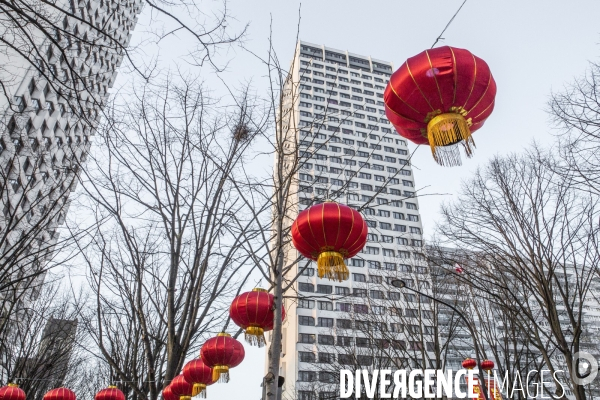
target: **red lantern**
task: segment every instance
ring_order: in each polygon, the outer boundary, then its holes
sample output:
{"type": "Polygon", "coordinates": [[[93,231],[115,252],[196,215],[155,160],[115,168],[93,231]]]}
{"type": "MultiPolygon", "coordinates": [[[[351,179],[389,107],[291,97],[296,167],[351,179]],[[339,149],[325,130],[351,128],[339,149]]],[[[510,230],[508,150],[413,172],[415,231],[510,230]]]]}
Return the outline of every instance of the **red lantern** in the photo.
{"type": "Polygon", "coordinates": [[[493,369],[495,365],[493,361],[489,360],[484,360],[481,364],[481,369],[487,372],[487,371],[491,371],[493,369]]]}
{"type": "Polygon", "coordinates": [[[192,397],[196,396],[200,393],[202,398],[206,398],[206,387],[214,383],[213,376],[213,370],[209,367],[200,359],[194,359],[186,364],[183,369],[183,375],[186,380],[193,385],[192,397]]]}
{"type": "Polygon", "coordinates": [[[180,374],[173,379],[170,384],[172,394],[178,397],[179,400],[191,400],[193,389],[193,385],[186,380],[183,375],[180,374]]]}
{"type": "MultiPolygon", "coordinates": [[[[229,313],[232,320],[239,326],[245,330],[245,338],[248,343],[261,347],[265,344],[264,331],[269,331],[273,329],[274,319],[274,309],[275,305],[274,296],[263,289],[256,288],[249,292],[243,293],[236,297],[231,304],[229,313]]],[[[282,316],[282,321],[285,317],[285,310],[282,308],[281,312],[282,316]]]]}
{"type": "Polygon", "coordinates": [[[466,50],[445,46],[425,51],[407,60],[391,77],[384,94],[387,116],[400,135],[418,144],[429,144],[435,160],[441,165],[461,165],[460,153],[456,144],[462,142],[467,157],[471,156],[474,143],[471,134],[481,127],[493,110],[496,91],[496,85],[487,63],[466,50]]]}
{"type": "Polygon", "coordinates": [[[365,246],[368,230],[366,223],[359,212],[345,205],[327,201],[304,210],[298,215],[291,228],[293,246],[305,257],[317,261],[319,278],[327,277],[331,280],[336,279],[340,281],[348,279],[349,271],[343,259],[353,257],[365,246]]]}
{"type": "Polygon", "coordinates": [[[202,347],[200,351],[202,362],[213,369],[213,381],[225,382],[229,382],[229,369],[235,367],[241,363],[246,355],[242,344],[227,333],[222,332],[215,337],[208,340],[202,347]]]}
{"type": "Polygon", "coordinates": [[[25,392],[19,388],[17,384],[9,383],[8,385],[0,388],[0,399],[5,400],[25,400],[26,396],[25,392]]]}
{"type": "Polygon", "coordinates": [[[111,385],[106,388],[101,390],[95,395],[94,399],[97,400],[125,400],[125,396],[123,392],[116,387],[111,385]]]}
{"type": "Polygon", "coordinates": [[[470,370],[476,367],[477,365],[477,361],[471,358],[466,358],[462,363],[462,367],[470,370]]]}
{"type": "Polygon", "coordinates": [[[179,397],[173,394],[172,390],[170,385],[169,385],[163,389],[162,394],[163,400],[179,400],[179,397]]]}
{"type": "Polygon", "coordinates": [[[64,388],[57,388],[49,391],[43,396],[43,400],[76,400],[76,394],[72,391],[70,389],[64,388]]]}

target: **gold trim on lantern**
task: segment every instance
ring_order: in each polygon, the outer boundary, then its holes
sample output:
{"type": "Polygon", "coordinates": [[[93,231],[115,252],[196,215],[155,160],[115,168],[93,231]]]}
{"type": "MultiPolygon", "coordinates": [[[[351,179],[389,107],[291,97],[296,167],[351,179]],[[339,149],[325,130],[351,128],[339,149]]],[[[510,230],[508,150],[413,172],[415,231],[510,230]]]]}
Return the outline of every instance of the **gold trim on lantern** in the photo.
{"type": "Polygon", "coordinates": [[[196,383],[193,385],[192,396],[193,397],[194,397],[203,392],[206,388],[207,387],[206,384],[200,383],[196,383]]]}
{"type": "Polygon", "coordinates": [[[456,109],[460,112],[454,112],[441,114],[434,117],[429,122],[427,126],[427,136],[433,156],[437,163],[441,165],[452,166],[461,165],[460,153],[458,149],[455,145],[461,142],[464,148],[467,157],[471,157],[475,144],[472,138],[469,126],[472,124],[460,113],[465,111],[456,109]]]}
{"type": "Polygon", "coordinates": [[[246,328],[245,333],[245,339],[249,344],[254,346],[263,347],[266,343],[264,336],[264,329],[259,326],[251,325],[246,328]]]}
{"type": "Polygon", "coordinates": [[[331,280],[337,280],[341,282],[349,278],[349,271],[344,262],[344,257],[340,252],[334,251],[323,251],[318,256],[317,262],[319,279],[320,278],[326,277],[331,280]]]}
{"type": "Polygon", "coordinates": [[[110,385],[106,388],[112,389],[116,389],[118,387],[114,385],[110,385]]]}
{"type": "Polygon", "coordinates": [[[213,381],[216,382],[225,383],[229,382],[229,367],[226,365],[216,365],[212,367],[213,369],[213,381]]]}
{"type": "Polygon", "coordinates": [[[19,385],[15,383],[8,383],[7,386],[10,387],[17,387],[18,389],[19,385]]]}
{"type": "Polygon", "coordinates": [[[251,290],[254,292],[263,292],[265,293],[269,292],[265,289],[259,288],[255,288],[251,290]]]}
{"type": "Polygon", "coordinates": [[[217,334],[217,337],[231,337],[231,335],[225,332],[221,332],[217,334]]]}

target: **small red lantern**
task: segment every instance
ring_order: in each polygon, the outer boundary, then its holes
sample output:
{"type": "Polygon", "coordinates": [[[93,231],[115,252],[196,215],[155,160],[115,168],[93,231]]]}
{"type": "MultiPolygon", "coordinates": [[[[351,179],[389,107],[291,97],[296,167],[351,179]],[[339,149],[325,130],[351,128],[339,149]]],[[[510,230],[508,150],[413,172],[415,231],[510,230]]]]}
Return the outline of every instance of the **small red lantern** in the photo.
{"type": "Polygon", "coordinates": [[[481,369],[487,372],[491,371],[495,366],[494,362],[490,360],[484,360],[481,364],[481,369]]]}
{"type": "Polygon", "coordinates": [[[222,332],[215,337],[207,340],[201,349],[200,355],[204,364],[213,369],[213,381],[225,382],[229,382],[229,369],[235,367],[241,363],[246,355],[242,344],[227,333],[222,332]]]}
{"type": "MultiPolygon", "coordinates": [[[[239,326],[245,330],[245,338],[248,343],[262,347],[265,343],[264,332],[272,330],[274,322],[274,311],[275,305],[274,296],[263,289],[256,288],[249,292],[243,293],[236,297],[231,304],[229,313],[232,320],[239,326]]],[[[285,311],[282,307],[282,320],[285,319],[285,311]]]]}
{"type": "Polygon", "coordinates": [[[445,46],[425,51],[407,60],[391,77],[384,94],[387,116],[400,135],[418,144],[429,144],[434,158],[439,165],[461,165],[460,153],[455,145],[462,142],[467,157],[470,157],[475,146],[471,134],[482,126],[493,110],[496,92],[496,85],[487,63],[466,50],[445,46]]]}
{"type": "Polygon", "coordinates": [[[20,389],[18,385],[13,383],[9,383],[8,385],[0,388],[0,400],[25,400],[26,396],[25,392],[21,389],[20,389]]]}
{"type": "Polygon", "coordinates": [[[76,394],[72,391],[69,389],[62,387],[64,388],[56,388],[49,391],[43,396],[43,400],[76,400],[76,394]]]}
{"type": "Polygon", "coordinates": [[[343,259],[352,257],[360,251],[366,243],[368,230],[367,225],[359,212],[345,205],[327,201],[304,210],[298,215],[291,228],[293,246],[305,257],[317,261],[319,278],[326,277],[331,280],[335,279],[341,282],[349,278],[349,271],[343,259]]]}
{"type": "Polygon", "coordinates": [[[111,385],[106,388],[101,390],[95,395],[94,399],[97,400],[125,400],[125,396],[124,393],[115,386],[111,385]]]}
{"type": "Polygon", "coordinates": [[[468,358],[462,362],[462,367],[467,369],[470,370],[476,367],[477,365],[476,359],[468,358]]]}
{"type": "Polygon", "coordinates": [[[213,376],[213,370],[209,367],[200,359],[193,359],[184,366],[182,374],[187,381],[193,385],[192,397],[196,396],[200,393],[202,398],[206,398],[206,387],[214,383],[213,376]]]}
{"type": "Polygon", "coordinates": [[[193,389],[193,385],[186,380],[183,375],[178,375],[171,381],[170,385],[172,394],[178,397],[179,400],[191,400],[193,389]]]}
{"type": "Polygon", "coordinates": [[[169,385],[163,389],[162,394],[163,400],[179,400],[179,397],[173,394],[172,390],[170,385],[169,385]]]}

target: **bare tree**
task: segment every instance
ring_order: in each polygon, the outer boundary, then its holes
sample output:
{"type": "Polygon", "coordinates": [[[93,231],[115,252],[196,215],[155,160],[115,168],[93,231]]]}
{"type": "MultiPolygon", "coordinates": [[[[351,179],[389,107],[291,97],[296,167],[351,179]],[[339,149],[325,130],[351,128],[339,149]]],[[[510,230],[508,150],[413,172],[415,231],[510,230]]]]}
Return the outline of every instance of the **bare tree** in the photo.
{"type": "Polygon", "coordinates": [[[135,55],[135,49],[130,46],[131,32],[144,5],[150,9],[152,19],[149,32],[143,42],[158,42],[169,36],[177,35],[193,44],[189,50],[193,60],[199,64],[210,61],[215,67],[214,54],[221,46],[238,41],[245,31],[230,36],[226,21],[230,16],[226,1],[211,21],[197,3],[185,1],[139,0],[94,1],[50,1],[12,0],[1,2],[2,27],[0,39],[0,55],[4,59],[0,72],[0,84],[6,101],[10,102],[13,111],[18,111],[21,98],[13,98],[15,88],[20,85],[28,69],[38,80],[47,81],[53,91],[68,100],[68,104],[81,120],[88,120],[94,127],[97,122],[96,116],[88,111],[101,107],[109,88],[114,82],[114,73],[123,58],[128,60],[133,69],[147,78],[149,73],[144,64],[135,55]]]}
{"type": "Polygon", "coordinates": [[[556,165],[561,173],[573,181],[579,189],[597,194],[600,177],[598,173],[600,164],[599,154],[600,132],[600,96],[598,89],[600,78],[600,64],[590,63],[588,71],[584,75],[565,87],[563,91],[553,93],[549,105],[549,113],[557,129],[558,149],[565,164],[556,165]]]}
{"type": "Polygon", "coordinates": [[[95,218],[95,228],[85,240],[78,243],[85,257],[94,303],[84,322],[116,381],[121,381],[127,397],[157,399],[163,386],[179,373],[187,356],[198,352],[205,339],[226,328],[228,303],[252,269],[247,243],[261,233],[254,222],[252,212],[237,194],[252,190],[251,186],[242,187],[244,166],[255,133],[246,124],[252,116],[251,99],[240,96],[241,107],[224,108],[222,103],[211,99],[198,80],[168,76],[161,85],[145,85],[126,98],[127,104],[115,108],[100,129],[98,148],[83,183],[86,194],[83,205],[95,218]]]}
{"type": "MultiPolygon", "coordinates": [[[[516,325],[520,334],[527,334],[526,344],[537,353],[537,362],[553,372],[565,366],[568,372],[567,381],[578,399],[586,399],[584,387],[574,378],[580,373],[578,362],[573,356],[588,346],[581,341],[585,325],[585,308],[593,301],[590,286],[598,267],[597,237],[597,198],[577,190],[574,182],[556,173],[556,159],[536,147],[523,154],[495,158],[462,187],[459,200],[443,207],[443,220],[439,228],[445,240],[461,250],[477,253],[479,274],[473,274],[465,278],[487,302],[494,305],[516,325]]],[[[558,388],[555,394],[560,397],[566,395],[558,388]]],[[[517,361],[513,358],[507,368],[517,361]]]]}
{"type": "MultiPolygon", "coordinates": [[[[9,330],[2,342],[3,366],[3,378],[10,382],[17,382],[31,399],[41,399],[48,390],[65,385],[83,395],[87,377],[85,372],[89,370],[89,363],[95,358],[86,348],[86,334],[78,326],[77,318],[83,303],[81,296],[69,292],[55,281],[51,281],[43,285],[35,299],[29,298],[22,302],[16,313],[10,315],[8,319],[9,330]]],[[[58,277],[48,276],[52,280],[58,277]]]]}

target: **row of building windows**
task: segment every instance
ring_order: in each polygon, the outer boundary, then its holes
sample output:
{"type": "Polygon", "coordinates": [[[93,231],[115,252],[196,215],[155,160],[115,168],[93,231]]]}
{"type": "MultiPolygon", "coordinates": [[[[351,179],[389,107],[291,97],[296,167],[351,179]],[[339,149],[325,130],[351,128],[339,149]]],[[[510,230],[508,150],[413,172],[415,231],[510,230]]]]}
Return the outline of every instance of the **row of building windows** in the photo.
{"type": "MultiPolygon", "coordinates": [[[[371,340],[370,338],[355,337],[357,338],[346,336],[320,335],[300,333],[298,343],[307,344],[314,344],[316,343],[324,345],[332,346],[349,347],[353,346],[361,348],[370,348],[374,346],[377,348],[384,349],[390,348],[398,350],[419,350],[423,349],[423,343],[419,341],[412,341],[380,339],[371,340]]],[[[433,351],[433,343],[430,345],[425,345],[427,351],[433,351]]],[[[433,334],[433,327],[426,327],[430,329],[431,334],[433,334]]],[[[415,325],[418,331],[421,327],[415,325]]]]}
{"type": "Polygon", "coordinates": [[[383,82],[372,83],[359,80],[354,77],[348,78],[344,76],[339,76],[329,73],[324,74],[319,71],[312,71],[308,69],[302,69],[300,77],[300,82],[305,82],[320,85],[325,85],[332,87],[342,88],[349,91],[350,87],[346,83],[353,85],[352,91],[357,93],[368,92],[372,93],[374,89],[382,92],[385,90],[385,86],[377,83],[387,84],[387,81],[383,82]],[[365,88],[364,90],[356,86],[361,86],[365,88]],[[334,82],[332,82],[323,80],[328,79],[334,82]],[[312,74],[312,77],[308,76],[312,74]]]}
{"type": "MultiPolygon", "coordinates": [[[[325,93],[321,95],[311,94],[304,92],[300,92],[299,96],[300,100],[304,107],[311,108],[310,103],[303,100],[312,100],[313,102],[326,103],[327,107],[320,104],[312,103],[315,109],[321,109],[318,107],[329,108],[332,106],[340,106],[349,109],[353,108],[356,109],[364,109],[360,107],[370,107],[364,104],[378,105],[376,106],[384,107],[384,102],[380,100],[376,100],[366,97],[355,95],[350,95],[345,93],[331,92],[328,97],[324,97],[325,93]],[[341,98],[340,100],[332,98],[329,96],[337,96],[338,94],[341,98]],[[359,103],[353,103],[345,100],[350,100],[359,103]]],[[[381,95],[377,95],[377,97],[384,97],[381,95]]]]}
{"type": "MultiPolygon", "coordinates": [[[[330,122],[327,126],[320,122],[310,121],[301,119],[298,123],[298,128],[325,130],[333,132],[339,132],[343,129],[340,128],[341,125],[354,126],[358,128],[367,129],[371,131],[379,131],[381,126],[377,125],[371,124],[366,124],[362,122],[358,121],[352,121],[348,119],[344,119],[340,122],[341,121],[333,122],[338,124],[334,125],[330,122]]],[[[371,120],[370,122],[387,124],[387,120],[382,119],[379,121],[375,120],[371,120]]],[[[381,127],[381,131],[388,134],[391,133],[391,129],[383,127],[381,127]]]]}
{"type": "MultiPolygon", "coordinates": [[[[314,309],[316,304],[318,309],[322,311],[353,312],[359,314],[367,314],[382,315],[389,314],[397,316],[418,317],[418,314],[415,309],[407,308],[403,314],[402,308],[397,307],[369,306],[365,304],[359,304],[340,302],[335,302],[335,308],[332,301],[324,301],[304,299],[298,299],[298,308],[314,309]]],[[[388,299],[398,301],[401,299],[409,303],[431,304],[431,298],[421,295],[417,302],[417,295],[413,293],[402,293],[402,298],[395,292],[388,292],[388,299]]],[[[381,290],[371,290],[369,294],[372,299],[379,300],[385,300],[385,293],[381,290]]],[[[333,327],[333,322],[330,322],[330,325],[324,324],[323,325],[320,320],[318,326],[333,327]]],[[[361,292],[365,293],[367,289],[360,289],[361,292]]],[[[309,325],[314,326],[314,323],[309,325]]]]}
{"type": "MultiPolygon", "coordinates": [[[[387,156],[383,156],[378,154],[362,151],[357,151],[350,149],[344,149],[344,155],[355,156],[363,158],[370,158],[377,161],[384,161],[392,163],[396,163],[397,162],[402,165],[410,165],[409,160],[387,156]]],[[[328,159],[332,163],[342,164],[342,158],[335,156],[329,156],[325,154],[316,153],[304,151],[299,152],[300,157],[306,160],[315,159],[313,160],[327,161],[328,159]]],[[[356,165],[356,160],[346,159],[343,164],[354,166],[356,165]]],[[[374,163],[372,169],[381,171],[385,170],[385,167],[374,163]]],[[[337,152],[337,146],[334,152],[337,152]]]]}
{"type": "MultiPolygon", "coordinates": [[[[329,167],[321,165],[317,165],[317,170],[327,173],[340,175],[344,175],[351,179],[354,178],[369,180],[373,179],[378,182],[387,182],[391,185],[400,185],[401,182],[404,187],[414,187],[414,183],[410,180],[403,179],[402,181],[398,178],[381,176],[383,175],[373,175],[369,173],[343,169],[335,167],[329,167]]],[[[302,172],[299,175],[300,180],[308,182],[314,181],[318,183],[328,183],[327,177],[315,176],[302,172]]],[[[303,170],[307,170],[304,167],[303,170]]],[[[352,181],[348,181],[349,184],[352,181]]]]}
{"type": "MultiPolygon", "coordinates": [[[[311,133],[310,131],[302,130],[300,132],[301,137],[314,137],[314,139],[325,140],[329,140],[330,142],[341,143],[345,143],[349,140],[351,141],[347,143],[354,144],[354,142],[350,139],[345,138],[341,138],[337,135],[329,135],[329,136],[324,133],[317,132],[311,133]]],[[[381,137],[380,135],[369,133],[371,134],[361,133],[360,137],[361,136],[377,142],[390,143],[390,144],[395,142],[396,145],[400,145],[407,146],[407,142],[403,139],[396,139],[391,137],[385,136],[381,137]]],[[[350,133],[348,132],[342,132],[345,133],[350,133]]]]}
{"type": "MultiPolygon", "coordinates": [[[[344,193],[335,193],[335,198],[343,195],[346,197],[349,203],[356,201],[361,201],[364,203],[370,203],[376,201],[378,205],[388,205],[394,207],[401,207],[403,201],[399,200],[389,200],[380,197],[374,198],[374,196],[366,195],[359,195],[355,193],[347,193],[345,190],[344,193]]],[[[314,188],[311,186],[300,185],[298,189],[299,193],[304,193],[309,194],[314,192],[320,195],[326,196],[330,194],[330,190],[326,188],[314,188]]],[[[411,191],[403,191],[402,196],[406,198],[411,198],[415,197],[415,193],[411,191]]],[[[403,225],[399,225],[396,229],[396,225],[393,230],[400,232],[406,232],[406,227],[403,225]]],[[[304,200],[301,197],[300,204],[307,205],[312,204],[312,200],[308,199],[304,200]]],[[[411,229],[411,233],[420,234],[420,229],[411,229]]],[[[374,226],[372,224],[368,226],[376,227],[376,222],[374,226]]],[[[390,230],[392,228],[382,228],[390,230]]]]}
{"type": "MultiPolygon", "coordinates": [[[[350,288],[336,286],[336,295],[359,297],[368,297],[380,300],[386,299],[386,295],[384,291],[374,289],[370,290],[362,288],[353,288],[351,293],[350,288]]],[[[316,292],[314,283],[303,282],[298,282],[298,291],[305,293],[333,294],[333,285],[316,284],[317,288],[316,292]]],[[[387,299],[397,301],[403,299],[410,302],[417,302],[417,298],[415,294],[409,293],[387,292],[387,299]]],[[[353,274],[353,278],[355,282],[362,282],[366,283],[366,276],[362,274],[353,274]]],[[[429,289],[429,282],[423,281],[419,281],[419,287],[422,289],[429,289]]],[[[421,295],[419,301],[422,303],[430,304],[430,301],[428,297],[421,295]]],[[[403,281],[408,285],[414,286],[414,282],[406,282],[411,280],[407,279],[403,281]]]]}
{"type": "MultiPolygon", "coordinates": [[[[352,112],[345,109],[339,110],[336,108],[330,106],[326,106],[300,101],[299,106],[303,108],[314,108],[314,110],[319,111],[314,113],[315,118],[320,119],[333,118],[336,114],[341,114],[345,116],[353,117],[360,119],[366,119],[365,115],[360,113],[357,111],[352,112]],[[326,112],[324,114],[320,112],[326,112]]],[[[353,109],[381,115],[386,115],[384,109],[379,109],[369,106],[365,106],[358,104],[353,104],[353,109]]],[[[300,116],[308,117],[312,117],[313,113],[300,109],[300,116]]]]}
{"type": "MultiPolygon", "coordinates": [[[[301,166],[301,170],[310,170],[314,167],[317,171],[321,172],[339,174],[344,173],[345,175],[350,173],[354,176],[357,176],[357,171],[351,171],[332,166],[328,167],[328,166],[319,164],[313,165],[312,163],[304,162],[301,166]]],[[[411,171],[407,169],[399,169],[395,167],[388,166],[380,171],[386,171],[391,174],[397,174],[405,176],[411,176],[411,171]]],[[[345,161],[346,165],[355,166],[358,164],[355,160],[347,159],[345,161]]],[[[399,180],[396,178],[391,178],[391,177],[387,180],[395,184],[399,184],[399,180]]],[[[361,162],[361,167],[371,168],[371,164],[361,162]]],[[[374,175],[376,180],[379,182],[381,178],[385,179],[386,178],[379,175],[374,175]]],[[[406,186],[412,186],[407,184],[406,186]]]]}
{"type": "MultiPolygon", "coordinates": [[[[311,61],[300,60],[300,65],[303,67],[311,67],[317,69],[325,69],[326,71],[333,72],[344,75],[349,75],[354,78],[360,78],[366,80],[373,80],[379,83],[386,83],[387,79],[380,78],[376,76],[372,76],[365,74],[334,67],[332,66],[319,64],[311,59],[311,61]]],[[[373,73],[388,78],[390,74],[375,72],[373,73]]],[[[301,56],[310,58],[311,57],[301,53],[301,56]]],[[[386,69],[389,68],[391,73],[391,67],[386,65],[386,69]]],[[[305,72],[304,70],[299,72],[305,72]]],[[[322,52],[321,55],[322,58],[322,52]]]]}
{"type": "MultiPolygon", "coordinates": [[[[369,104],[376,104],[376,101],[366,101],[370,99],[353,94],[350,94],[329,89],[330,90],[304,84],[300,84],[301,93],[305,93],[305,91],[313,91],[313,93],[318,93],[327,94],[331,100],[331,96],[339,96],[346,99],[351,99],[355,101],[364,101],[369,104]]],[[[340,90],[351,91],[358,94],[369,96],[375,96],[383,99],[383,94],[365,89],[361,89],[354,87],[351,88],[346,85],[327,82],[327,86],[340,90]]],[[[313,82],[317,84],[325,84],[325,82],[320,80],[314,79],[313,82]]],[[[309,97],[301,97],[305,99],[309,97]]]]}

